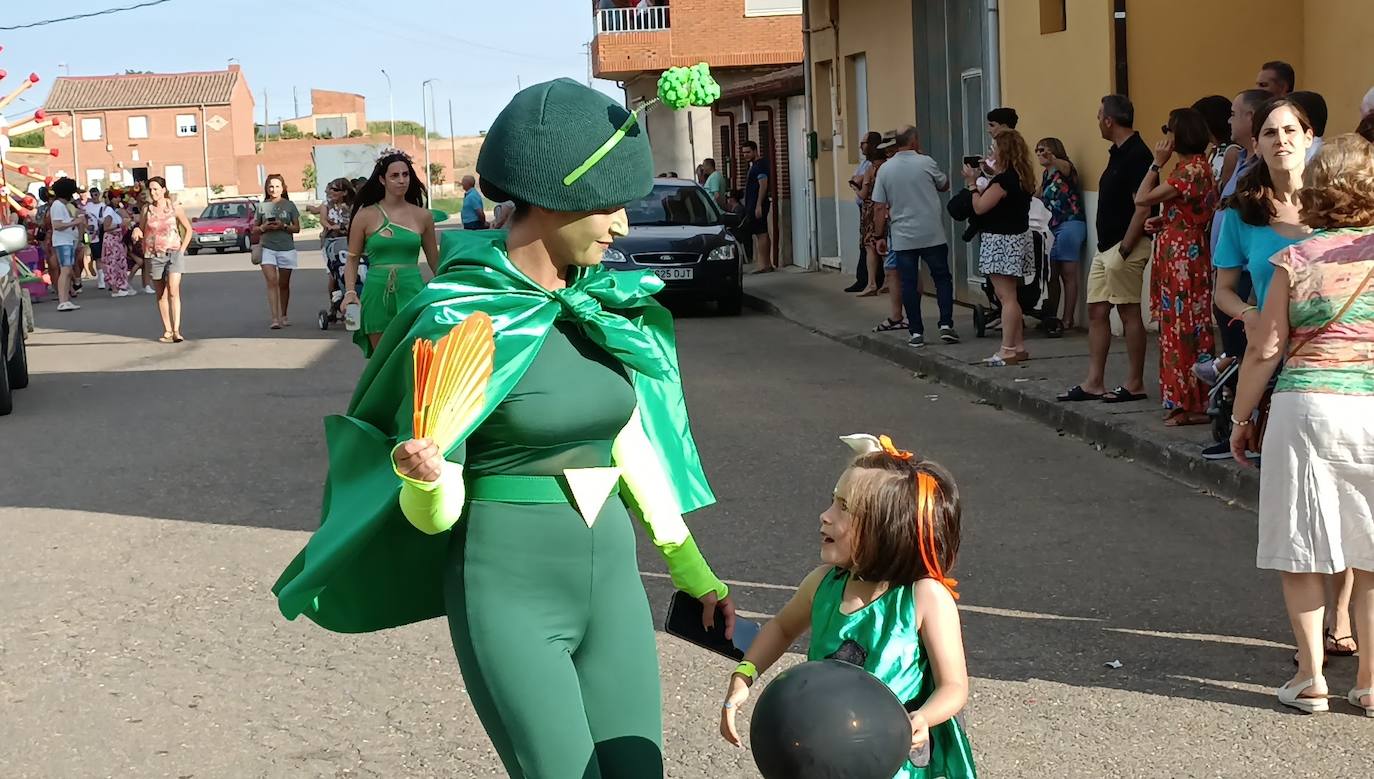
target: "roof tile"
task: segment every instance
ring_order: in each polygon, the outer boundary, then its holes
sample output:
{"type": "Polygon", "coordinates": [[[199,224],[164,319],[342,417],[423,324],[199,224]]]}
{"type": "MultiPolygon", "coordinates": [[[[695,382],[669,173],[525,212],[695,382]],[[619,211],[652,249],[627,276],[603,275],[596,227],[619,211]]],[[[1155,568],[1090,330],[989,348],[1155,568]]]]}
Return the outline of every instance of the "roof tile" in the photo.
{"type": "Polygon", "coordinates": [[[221,105],[230,103],[234,86],[240,74],[236,71],[227,71],[163,74],[136,74],[88,77],[57,77],[44,105],[44,110],[50,113],[58,112],[221,105]]]}

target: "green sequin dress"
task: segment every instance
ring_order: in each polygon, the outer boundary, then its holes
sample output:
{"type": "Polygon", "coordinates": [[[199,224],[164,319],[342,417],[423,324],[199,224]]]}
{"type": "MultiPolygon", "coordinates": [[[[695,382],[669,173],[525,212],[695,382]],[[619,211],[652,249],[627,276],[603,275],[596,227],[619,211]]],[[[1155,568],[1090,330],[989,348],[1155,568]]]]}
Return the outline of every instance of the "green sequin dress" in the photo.
{"type": "Polygon", "coordinates": [[[412,230],[391,220],[378,204],[384,222],[377,229],[366,237],[365,248],[369,263],[367,276],[361,295],[361,323],[353,338],[367,357],[371,357],[372,349],[368,335],[383,332],[402,307],[424,288],[424,283],[417,262],[422,245],[421,236],[412,230]]]}
{"type": "MultiPolygon", "coordinates": [[[[917,629],[915,595],[911,584],[890,589],[876,600],[852,614],[843,614],[841,606],[849,572],[837,568],[825,576],[813,598],[811,640],[807,660],[822,660],[834,655],[846,641],[853,641],[866,652],[865,669],[882,681],[904,702],[924,703],[934,691],[935,683],[930,664],[917,629]]],[[[893,779],[971,779],[976,776],[971,745],[962,724],[955,718],[930,728],[931,759],[928,766],[918,767],[908,761],[893,779]]]]}

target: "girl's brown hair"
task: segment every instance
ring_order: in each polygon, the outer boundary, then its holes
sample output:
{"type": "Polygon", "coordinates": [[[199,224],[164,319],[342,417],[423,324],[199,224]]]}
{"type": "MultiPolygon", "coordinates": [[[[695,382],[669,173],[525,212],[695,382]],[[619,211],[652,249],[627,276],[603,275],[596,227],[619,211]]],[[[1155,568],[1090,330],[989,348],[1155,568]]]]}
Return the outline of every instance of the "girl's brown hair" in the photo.
{"type": "Polygon", "coordinates": [[[343,193],[343,203],[349,206],[352,206],[355,196],[355,189],[351,180],[347,178],[341,177],[328,183],[327,188],[335,189],[343,193]]]}
{"type": "Polygon", "coordinates": [[[859,456],[850,467],[848,474],[848,511],[854,522],[852,574],[867,581],[884,581],[896,586],[914,583],[923,578],[934,578],[952,589],[954,581],[945,577],[955,564],[960,543],[961,501],[953,477],[939,464],[905,453],[876,452],[859,456]]]}
{"type": "Polygon", "coordinates": [[[1029,194],[1037,193],[1037,180],[1034,174],[1029,149],[1023,136],[1017,130],[1006,130],[996,135],[993,140],[997,161],[1003,165],[1005,170],[1014,171],[1023,190],[1029,194]]]}
{"type": "Polygon", "coordinates": [[[1297,193],[1301,204],[1303,223],[1315,229],[1323,229],[1374,226],[1374,144],[1355,134],[1344,134],[1325,141],[1304,172],[1304,188],[1297,193]]]}
{"type": "Polygon", "coordinates": [[[1068,156],[1066,148],[1061,140],[1056,137],[1045,137],[1037,142],[1036,147],[1041,147],[1047,149],[1055,158],[1063,160],[1069,164],[1070,170],[1069,174],[1070,186],[1077,186],[1078,178],[1078,173],[1075,166],[1068,156]]]}
{"type": "MultiPolygon", "coordinates": [[[[1261,159],[1250,165],[1237,181],[1236,192],[1223,203],[1223,208],[1234,208],[1243,223],[1254,226],[1267,226],[1278,213],[1273,205],[1274,189],[1273,181],[1267,164],[1261,159]]],[[[1311,123],[1301,106],[1287,97],[1269,99],[1254,113],[1252,127],[1252,138],[1258,139],[1265,122],[1275,110],[1286,107],[1291,110],[1304,130],[1311,131],[1311,123]]]]}
{"type": "Polygon", "coordinates": [[[264,202],[272,200],[268,190],[268,185],[275,179],[281,183],[282,191],[281,197],[284,199],[289,199],[287,184],[283,176],[280,174],[273,173],[268,175],[264,181],[264,202]]]}

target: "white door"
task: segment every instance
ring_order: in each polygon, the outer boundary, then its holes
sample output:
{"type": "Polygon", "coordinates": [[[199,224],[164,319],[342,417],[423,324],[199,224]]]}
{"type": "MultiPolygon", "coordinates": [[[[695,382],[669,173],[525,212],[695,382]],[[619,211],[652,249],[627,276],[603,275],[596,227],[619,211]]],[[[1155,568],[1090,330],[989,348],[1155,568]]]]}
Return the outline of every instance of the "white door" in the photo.
{"type": "Polygon", "coordinates": [[[811,239],[810,204],[812,194],[809,188],[808,177],[809,167],[805,102],[806,98],[801,96],[787,98],[788,142],[788,161],[791,192],[792,264],[805,268],[812,267],[813,248],[811,239]]]}
{"type": "Polygon", "coordinates": [[[169,192],[182,192],[185,188],[184,167],[180,165],[167,165],[164,169],[164,174],[167,184],[167,188],[169,192]]]}

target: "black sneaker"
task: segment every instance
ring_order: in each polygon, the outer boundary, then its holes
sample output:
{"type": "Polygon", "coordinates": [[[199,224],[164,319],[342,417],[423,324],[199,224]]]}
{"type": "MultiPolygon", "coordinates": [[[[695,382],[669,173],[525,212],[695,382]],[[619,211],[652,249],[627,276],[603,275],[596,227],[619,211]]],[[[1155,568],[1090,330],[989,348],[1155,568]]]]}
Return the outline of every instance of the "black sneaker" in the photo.
{"type": "Polygon", "coordinates": [[[947,344],[956,344],[960,342],[960,337],[952,326],[948,325],[943,325],[939,327],[941,341],[947,344]]]}
{"type": "Polygon", "coordinates": [[[915,348],[923,348],[926,344],[923,334],[918,333],[911,335],[908,341],[908,346],[915,348]]]}
{"type": "Polygon", "coordinates": [[[1232,459],[1229,441],[1221,441],[1213,444],[1202,449],[1201,453],[1202,459],[1216,461],[1232,459]]]}

